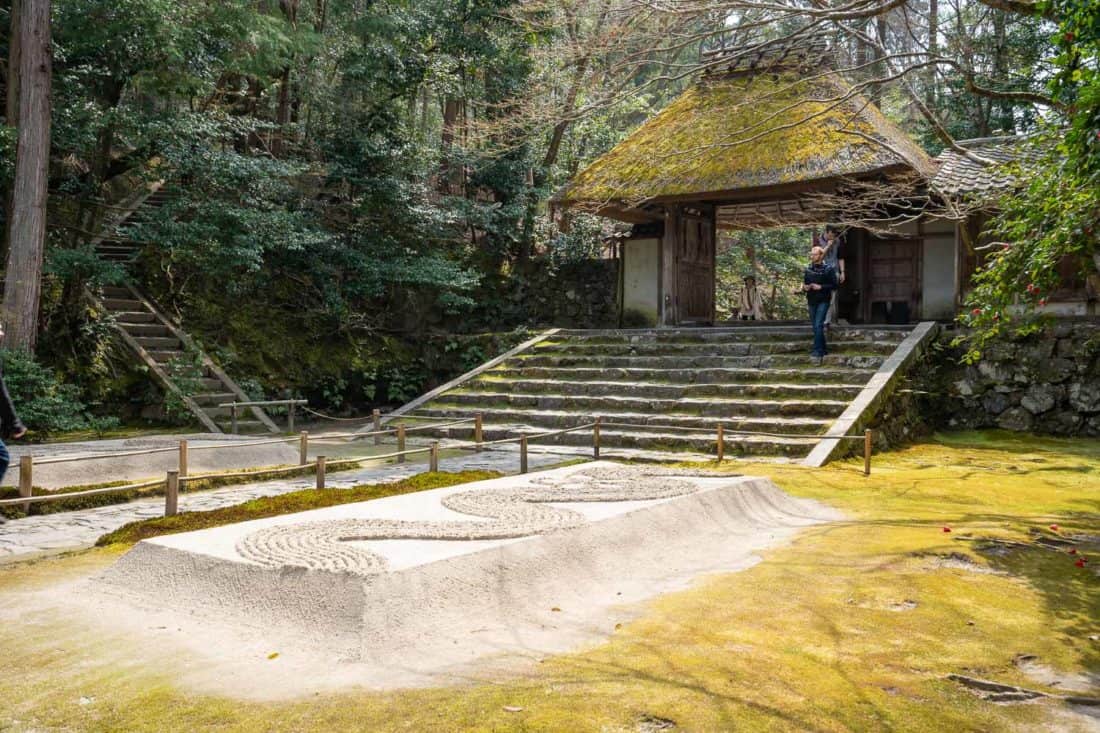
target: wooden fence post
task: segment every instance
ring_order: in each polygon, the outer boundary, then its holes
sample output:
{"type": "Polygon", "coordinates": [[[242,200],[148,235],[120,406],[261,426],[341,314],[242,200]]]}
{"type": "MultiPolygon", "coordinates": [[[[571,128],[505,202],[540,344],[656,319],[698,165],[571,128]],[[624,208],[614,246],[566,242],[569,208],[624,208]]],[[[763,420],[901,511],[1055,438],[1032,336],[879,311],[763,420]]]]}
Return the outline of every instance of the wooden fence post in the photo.
{"type": "Polygon", "coordinates": [[[431,444],[429,468],[430,472],[439,472],[438,462],[439,442],[436,441],[431,444]]]}
{"type": "Polygon", "coordinates": [[[230,410],[231,408],[231,431],[234,435],[238,434],[238,409],[236,404],[232,404],[230,410]]]}
{"type": "Polygon", "coordinates": [[[720,464],[724,458],[724,427],[722,423],[719,423],[717,427],[717,460],[720,464]]]}
{"type": "Polygon", "coordinates": [[[291,401],[288,405],[288,433],[294,433],[294,420],[295,404],[291,401]]]}
{"type": "Polygon", "coordinates": [[[528,471],[528,437],[525,435],[520,438],[520,473],[525,475],[528,471]]]}
{"type": "Polygon", "coordinates": [[[299,437],[299,465],[303,466],[307,464],[308,460],[308,431],[301,431],[299,437]]]}
{"type": "MultiPolygon", "coordinates": [[[[378,433],[381,429],[381,414],[378,408],[372,410],[373,432],[378,433]]],[[[376,434],[374,437],[374,445],[381,445],[381,435],[376,434]]]]}
{"type": "Polygon", "coordinates": [[[179,448],[178,469],[180,476],[187,476],[189,471],[188,466],[188,441],[182,438],[179,442],[179,448]]]}
{"type": "Polygon", "coordinates": [[[316,462],[316,489],[325,489],[326,457],[324,456],[318,456],[316,462]]]}
{"type": "Polygon", "coordinates": [[[593,457],[598,460],[600,457],[601,431],[601,424],[602,418],[596,415],[592,434],[593,442],[593,457]]]}
{"type": "Polygon", "coordinates": [[[397,463],[406,463],[406,458],[403,454],[406,445],[406,427],[404,423],[397,425],[397,446],[398,452],[402,454],[397,456],[397,463]]]}
{"type": "Polygon", "coordinates": [[[179,471],[168,471],[166,479],[165,504],[165,516],[173,516],[177,514],[178,508],[179,479],[179,471]]]}
{"type": "Polygon", "coordinates": [[[476,413],[474,419],[474,439],[476,444],[476,451],[481,452],[481,444],[483,441],[483,417],[481,413],[476,413]]]}
{"type": "Polygon", "coordinates": [[[872,430],[866,429],[864,435],[864,475],[869,477],[871,469],[872,436],[872,430]]]}
{"type": "MultiPolygon", "coordinates": [[[[20,498],[30,498],[33,494],[33,456],[29,455],[23,455],[20,459],[19,494],[20,498]]],[[[22,510],[25,514],[29,512],[31,503],[27,502],[20,505],[22,510]]]]}

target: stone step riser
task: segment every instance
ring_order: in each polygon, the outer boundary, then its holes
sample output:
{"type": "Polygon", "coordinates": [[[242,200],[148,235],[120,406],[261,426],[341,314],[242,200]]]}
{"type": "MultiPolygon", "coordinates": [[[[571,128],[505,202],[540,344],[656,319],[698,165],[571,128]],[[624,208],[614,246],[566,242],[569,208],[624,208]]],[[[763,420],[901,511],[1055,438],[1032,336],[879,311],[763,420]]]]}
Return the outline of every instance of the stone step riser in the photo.
{"type": "MultiPolygon", "coordinates": [[[[723,417],[652,414],[611,414],[579,411],[568,413],[543,413],[531,411],[501,409],[483,410],[485,424],[522,424],[534,426],[542,430],[556,430],[592,422],[598,414],[608,423],[631,424],[630,431],[642,433],[661,433],[663,426],[715,430],[720,422],[728,429],[812,436],[821,435],[833,421],[811,418],[793,419],[739,416],[735,417],[723,417]]],[[[429,417],[434,420],[468,418],[479,410],[468,411],[444,408],[429,408],[418,412],[418,416],[429,417]]]]}
{"type": "Polygon", "coordinates": [[[608,396],[623,392],[635,397],[671,399],[710,397],[729,398],[814,399],[833,400],[854,398],[862,389],[862,385],[799,384],[735,383],[707,384],[667,384],[637,383],[507,380],[494,379],[489,381],[474,380],[463,385],[461,391],[471,393],[503,393],[572,396],[608,396]]]}
{"type": "Polygon", "coordinates": [[[145,309],[141,301],[129,299],[115,298],[105,298],[103,301],[105,307],[112,311],[129,312],[139,312],[145,309]]]}
{"type": "MultiPolygon", "coordinates": [[[[807,326],[776,329],[713,330],[703,329],[688,331],[648,331],[613,334],[564,332],[551,336],[550,341],[563,341],[594,344],[653,343],[736,343],[802,340],[812,338],[812,330],[807,326]]],[[[899,343],[908,335],[908,331],[900,331],[843,327],[830,328],[830,337],[844,340],[867,340],[899,343]]]]}
{"type": "MultiPolygon", "coordinates": [[[[587,356],[519,356],[505,362],[506,368],[547,367],[630,368],[636,369],[657,368],[752,368],[765,369],[815,366],[809,354],[803,355],[736,356],[727,357],[713,356],[694,357],[690,356],[649,356],[619,357],[587,356]]],[[[861,369],[876,369],[886,360],[883,355],[831,355],[824,358],[822,365],[828,367],[851,367],[861,369]]]]}
{"type": "MultiPolygon", "coordinates": [[[[566,356],[598,355],[603,356],[683,356],[687,357],[702,356],[742,356],[809,353],[811,341],[806,340],[763,343],[692,344],[654,344],[650,343],[605,345],[565,342],[536,347],[529,353],[541,356],[550,354],[566,356]]],[[[841,354],[891,354],[896,348],[896,344],[867,341],[853,341],[831,340],[829,344],[830,353],[841,354]]]]}
{"type": "Polygon", "coordinates": [[[120,324],[137,323],[152,323],[156,322],[156,317],[153,313],[145,311],[131,311],[127,312],[118,312],[113,315],[120,324]]]}
{"type": "Polygon", "coordinates": [[[456,410],[477,412],[490,409],[525,408],[536,410],[591,412],[601,414],[607,412],[650,412],[670,415],[705,416],[722,417],[731,415],[759,417],[805,417],[834,418],[840,415],[847,406],[847,402],[801,401],[767,401],[703,399],[699,400],[651,399],[614,396],[512,395],[500,393],[457,393],[451,392],[442,397],[440,402],[428,404],[429,409],[448,409],[453,406],[456,410]]]}
{"type": "Polygon", "coordinates": [[[136,338],[161,337],[172,337],[173,334],[170,328],[155,322],[149,323],[127,323],[121,322],[125,331],[136,338]]]}
{"type": "Polygon", "coordinates": [[[874,370],[843,369],[744,369],[732,368],[688,369],[634,369],[630,368],[540,367],[512,368],[506,365],[486,372],[491,377],[515,380],[528,379],[578,381],[659,381],[674,384],[705,384],[752,383],[770,381],[789,383],[804,381],[818,383],[867,383],[874,370]]]}
{"type": "MultiPolygon", "coordinates": [[[[621,448],[668,452],[690,452],[714,455],[716,451],[716,436],[709,436],[699,433],[685,433],[681,435],[663,434],[655,435],[621,431],[601,430],[601,447],[607,449],[621,448]]],[[[741,456],[783,456],[793,458],[805,457],[812,448],[811,444],[784,441],[780,439],[747,441],[738,440],[736,436],[727,436],[725,443],[725,457],[730,458],[741,456]]],[[[539,446],[548,445],[582,447],[592,447],[592,437],[590,431],[580,431],[563,435],[540,438],[528,444],[535,451],[539,446]]],[[[531,430],[496,429],[490,426],[483,431],[483,439],[488,441],[515,438],[525,432],[533,434],[531,430]]],[[[446,437],[463,440],[470,440],[469,434],[445,429],[436,432],[435,437],[446,437]]]]}
{"type": "Polygon", "coordinates": [[[179,339],[173,336],[150,336],[142,335],[136,337],[137,342],[142,346],[148,350],[165,350],[176,351],[180,350],[181,346],[179,339]]]}

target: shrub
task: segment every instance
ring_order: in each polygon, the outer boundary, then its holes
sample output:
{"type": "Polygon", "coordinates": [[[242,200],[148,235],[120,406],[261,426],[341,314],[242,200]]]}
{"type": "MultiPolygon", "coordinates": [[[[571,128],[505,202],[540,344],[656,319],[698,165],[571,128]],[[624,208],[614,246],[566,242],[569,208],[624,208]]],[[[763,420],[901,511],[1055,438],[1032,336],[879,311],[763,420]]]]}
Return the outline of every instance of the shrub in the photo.
{"type": "Polygon", "coordinates": [[[30,430],[39,435],[78,430],[106,430],[119,424],[117,418],[111,417],[102,418],[89,415],[80,396],[80,391],[75,385],[62,383],[54,371],[40,364],[27,352],[2,349],[0,353],[0,361],[6,385],[14,403],[17,413],[30,430]]]}

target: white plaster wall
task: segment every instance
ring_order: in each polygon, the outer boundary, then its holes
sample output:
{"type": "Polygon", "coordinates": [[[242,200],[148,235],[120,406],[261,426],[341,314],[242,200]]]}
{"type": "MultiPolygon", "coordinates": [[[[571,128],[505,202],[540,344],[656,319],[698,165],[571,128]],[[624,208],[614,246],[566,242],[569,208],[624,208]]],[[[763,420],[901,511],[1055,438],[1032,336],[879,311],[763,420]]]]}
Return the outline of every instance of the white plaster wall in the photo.
{"type": "Polygon", "coordinates": [[[658,318],[659,298],[659,239],[628,240],[623,248],[624,286],[624,294],[623,303],[624,311],[635,310],[645,314],[655,326],[658,318]]]}
{"type": "Polygon", "coordinates": [[[923,243],[922,302],[921,319],[949,319],[955,316],[956,252],[954,234],[926,234],[923,243]]]}

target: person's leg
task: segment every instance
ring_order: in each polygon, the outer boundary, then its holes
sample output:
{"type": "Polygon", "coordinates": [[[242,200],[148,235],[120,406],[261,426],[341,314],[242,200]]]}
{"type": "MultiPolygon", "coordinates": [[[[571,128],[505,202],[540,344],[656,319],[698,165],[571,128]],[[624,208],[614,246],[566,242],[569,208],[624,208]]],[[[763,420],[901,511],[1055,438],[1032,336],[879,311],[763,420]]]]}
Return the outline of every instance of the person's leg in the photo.
{"type": "Polygon", "coordinates": [[[811,314],[814,339],[813,348],[812,352],[814,356],[821,357],[825,356],[827,352],[825,333],[825,324],[828,313],[829,303],[826,301],[811,306],[811,314]]]}
{"type": "Polygon", "coordinates": [[[10,463],[10,454],[6,446],[2,440],[0,440],[0,482],[2,482],[10,463]]]}

